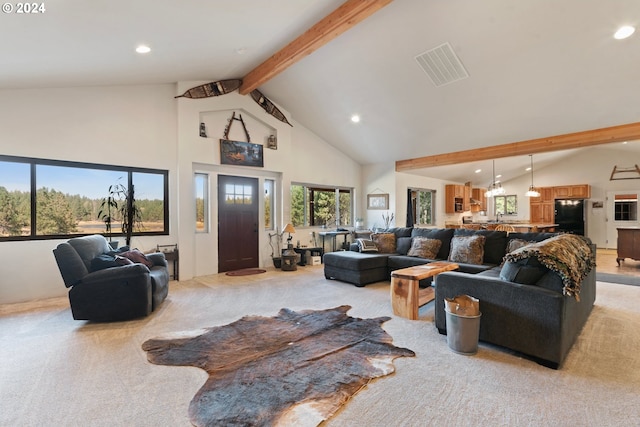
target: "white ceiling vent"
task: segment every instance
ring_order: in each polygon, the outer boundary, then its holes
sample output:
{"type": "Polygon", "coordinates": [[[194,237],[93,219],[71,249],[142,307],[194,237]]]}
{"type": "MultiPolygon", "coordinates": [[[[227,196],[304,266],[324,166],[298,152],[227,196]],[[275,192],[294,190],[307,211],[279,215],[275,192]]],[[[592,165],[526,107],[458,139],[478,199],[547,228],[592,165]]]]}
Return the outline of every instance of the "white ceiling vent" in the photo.
{"type": "Polygon", "coordinates": [[[445,43],[435,48],[427,51],[415,57],[416,60],[420,66],[427,74],[431,79],[435,86],[441,86],[470,77],[461,62],[451,47],[449,43],[445,43]]]}

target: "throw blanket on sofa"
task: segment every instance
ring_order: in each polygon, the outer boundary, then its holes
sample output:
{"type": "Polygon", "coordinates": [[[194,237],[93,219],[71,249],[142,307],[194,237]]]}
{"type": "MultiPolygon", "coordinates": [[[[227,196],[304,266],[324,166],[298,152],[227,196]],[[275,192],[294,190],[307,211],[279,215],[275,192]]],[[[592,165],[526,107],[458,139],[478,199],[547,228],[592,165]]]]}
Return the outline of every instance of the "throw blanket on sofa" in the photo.
{"type": "Polygon", "coordinates": [[[505,260],[513,262],[527,258],[535,257],[545,266],[559,275],[563,282],[563,294],[573,296],[579,301],[580,286],[582,281],[595,265],[595,256],[586,238],[572,234],[561,234],[548,239],[522,247],[506,255],[505,260]]]}

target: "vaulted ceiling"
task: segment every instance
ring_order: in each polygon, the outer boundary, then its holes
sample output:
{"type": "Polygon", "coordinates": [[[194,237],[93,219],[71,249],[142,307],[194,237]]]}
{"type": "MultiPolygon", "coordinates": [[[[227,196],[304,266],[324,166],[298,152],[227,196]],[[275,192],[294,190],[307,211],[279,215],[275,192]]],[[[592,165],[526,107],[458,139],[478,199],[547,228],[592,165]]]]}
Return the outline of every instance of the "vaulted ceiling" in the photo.
{"type": "MultiPolygon", "coordinates": [[[[262,92],[290,113],[292,118],[362,164],[389,162],[631,123],[639,121],[637,95],[640,91],[640,31],[623,41],[611,37],[620,25],[640,25],[640,3],[636,0],[610,0],[603,2],[576,0],[447,0],[395,0],[259,86],[262,92]],[[463,65],[468,77],[437,87],[415,59],[418,55],[447,43],[463,65]],[[362,118],[357,124],[349,120],[354,113],[362,118]]],[[[0,29],[0,90],[29,88],[209,81],[242,77],[343,4],[345,0],[255,0],[205,2],[193,0],[170,2],[138,1],[72,0],[43,3],[46,11],[36,14],[2,13],[0,29]],[[153,51],[143,56],[133,51],[138,44],[148,44],[153,51]]]]}

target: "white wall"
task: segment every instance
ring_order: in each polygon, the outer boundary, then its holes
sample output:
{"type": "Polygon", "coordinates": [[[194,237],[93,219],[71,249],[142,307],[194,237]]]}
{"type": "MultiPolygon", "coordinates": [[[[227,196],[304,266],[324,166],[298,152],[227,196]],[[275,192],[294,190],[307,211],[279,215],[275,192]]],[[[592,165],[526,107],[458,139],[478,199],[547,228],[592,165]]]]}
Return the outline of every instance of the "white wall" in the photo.
{"type": "MultiPolygon", "coordinates": [[[[134,238],[132,244],[145,250],[156,245],[175,242],[177,238],[176,205],[176,111],[173,96],[175,90],[174,85],[153,85],[149,86],[99,87],[0,91],[0,153],[6,155],[165,169],[169,170],[171,231],[169,236],[134,238]]],[[[52,251],[60,241],[54,240],[0,242],[0,303],[21,301],[65,295],[66,291],[53,257],[52,251]]]]}
{"type": "MultiPolygon", "coordinates": [[[[180,250],[180,280],[217,272],[217,225],[216,208],[212,206],[211,233],[195,235],[194,170],[211,172],[211,195],[215,201],[217,173],[257,176],[262,181],[266,178],[277,179],[279,187],[278,223],[281,228],[289,219],[288,187],[292,181],[350,187],[360,191],[361,167],[356,163],[290,118],[293,128],[271,117],[249,97],[234,93],[219,97],[197,100],[173,98],[200,82],[185,82],[180,84],[140,86],[94,87],[0,91],[0,154],[51,159],[165,169],[169,170],[170,235],[135,238],[131,244],[146,251],[158,244],[178,243],[180,250]],[[220,165],[219,142],[232,111],[242,114],[253,142],[264,143],[269,134],[276,132],[278,139],[278,150],[264,149],[264,168],[237,167],[220,165]],[[198,133],[200,120],[207,124],[208,138],[201,138],[198,133]]],[[[0,242],[0,304],[67,295],[53,256],[52,251],[62,240],[43,240],[16,242],[0,242]]],[[[270,251],[266,230],[260,237],[260,254],[263,265],[270,265],[270,251]]],[[[230,138],[245,141],[240,122],[236,122],[231,129],[230,138]]],[[[310,231],[302,228],[294,238],[304,241],[310,231]]]]}
{"type": "MultiPolygon", "coordinates": [[[[181,279],[218,272],[217,221],[217,210],[215,202],[217,198],[217,175],[221,173],[258,178],[261,186],[265,178],[277,180],[277,200],[276,224],[280,231],[290,219],[290,194],[288,190],[292,182],[337,186],[352,187],[359,191],[361,167],[355,162],[292,119],[287,111],[280,108],[294,127],[279,121],[267,113],[249,96],[243,96],[236,92],[222,96],[196,100],[179,98],[178,105],[180,192],[180,223],[181,273],[181,279]],[[235,110],[237,118],[241,113],[252,142],[265,143],[268,136],[275,133],[278,140],[278,150],[264,149],[264,168],[220,165],[219,140],[223,135],[228,120],[235,110]],[[192,176],[195,170],[210,172],[211,227],[209,233],[194,233],[195,208],[193,201],[194,188],[192,176]],[[198,133],[200,121],[205,121],[208,138],[201,138],[198,133]]],[[[260,266],[272,266],[268,232],[260,227],[260,266]]],[[[229,139],[245,141],[246,137],[240,123],[236,122],[231,128],[229,139]]],[[[312,228],[298,228],[292,239],[307,242],[312,228]]],[[[203,82],[180,82],[176,93],[180,93],[203,82]]]]}

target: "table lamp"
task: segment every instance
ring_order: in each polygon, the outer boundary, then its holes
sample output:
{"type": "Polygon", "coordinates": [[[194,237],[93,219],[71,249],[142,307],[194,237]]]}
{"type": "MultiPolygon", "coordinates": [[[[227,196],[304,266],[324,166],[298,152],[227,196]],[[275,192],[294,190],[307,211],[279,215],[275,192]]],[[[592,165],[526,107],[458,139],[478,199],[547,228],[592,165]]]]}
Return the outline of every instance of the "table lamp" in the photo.
{"type": "Polygon", "coordinates": [[[289,234],[287,240],[287,245],[288,247],[292,247],[292,243],[291,242],[292,238],[291,233],[295,233],[295,229],[291,223],[288,223],[285,227],[283,231],[283,233],[286,232],[289,234]]]}

